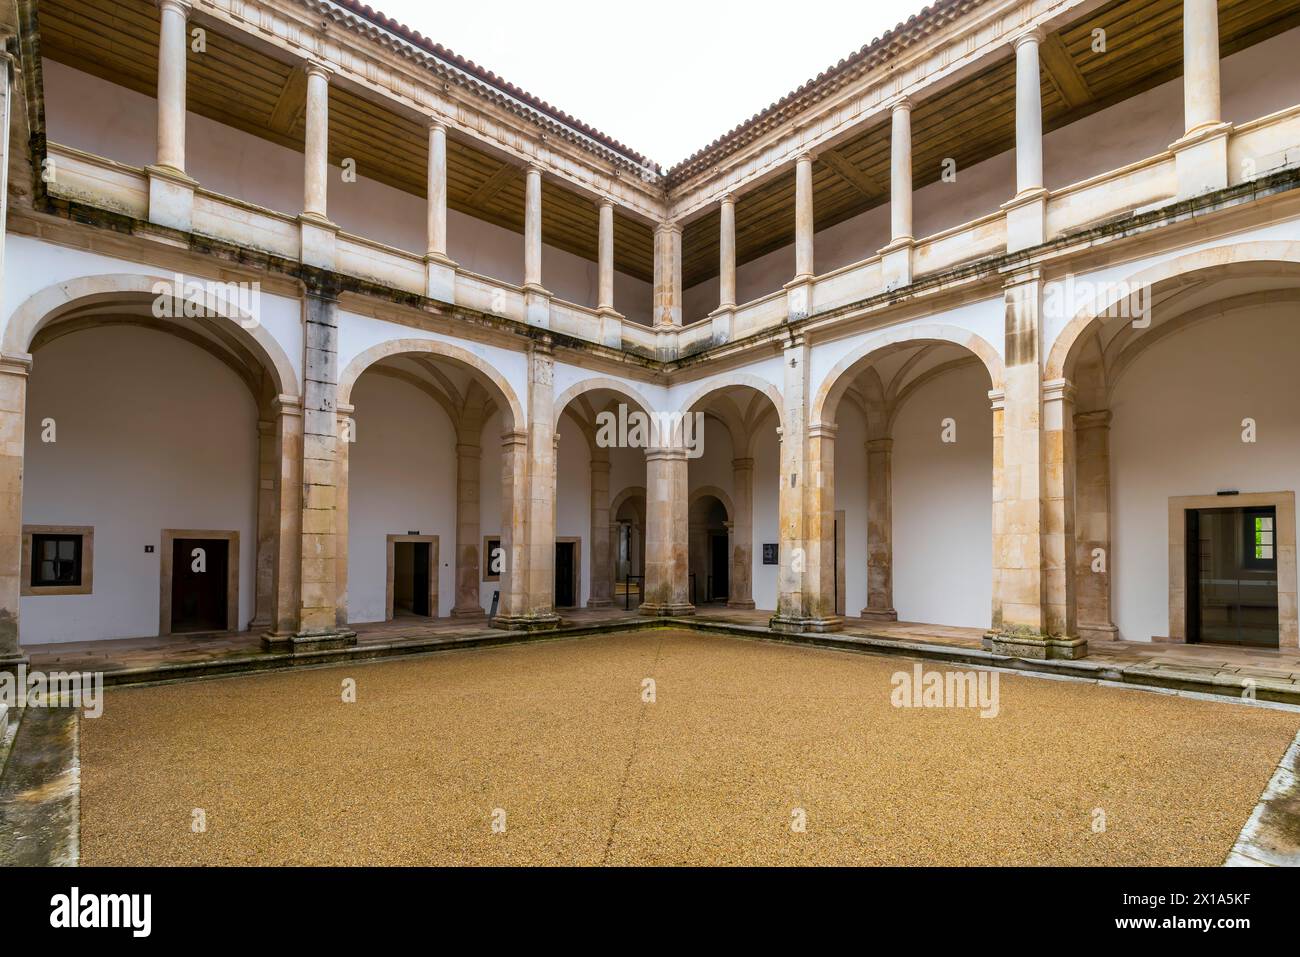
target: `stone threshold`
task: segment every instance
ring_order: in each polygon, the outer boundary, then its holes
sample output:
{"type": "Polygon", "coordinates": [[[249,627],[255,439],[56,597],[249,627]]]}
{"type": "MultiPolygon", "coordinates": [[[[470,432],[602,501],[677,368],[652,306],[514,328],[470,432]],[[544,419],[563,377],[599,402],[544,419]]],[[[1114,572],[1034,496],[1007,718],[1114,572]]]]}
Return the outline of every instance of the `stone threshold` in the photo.
{"type": "Polygon", "coordinates": [[[979,648],[902,638],[863,631],[822,633],[778,633],[767,627],[696,617],[630,617],[567,625],[541,632],[512,631],[486,627],[476,630],[388,640],[371,640],[340,648],[295,652],[251,652],[203,660],[156,664],[103,672],[105,686],[141,685],[249,674],[358,661],[415,656],[441,651],[581,637],[610,633],[670,628],[868,653],[926,659],[949,664],[963,664],[1097,682],[1300,706],[1300,686],[1264,675],[1243,675],[1181,669],[1168,664],[1118,663],[1111,661],[1020,658],[979,648]]]}

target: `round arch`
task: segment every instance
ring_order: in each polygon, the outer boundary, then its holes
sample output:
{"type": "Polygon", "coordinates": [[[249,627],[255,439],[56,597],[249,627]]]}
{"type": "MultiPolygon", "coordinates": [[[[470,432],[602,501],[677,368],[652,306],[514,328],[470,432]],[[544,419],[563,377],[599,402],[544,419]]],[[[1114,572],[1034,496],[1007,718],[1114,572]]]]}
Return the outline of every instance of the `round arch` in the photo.
{"type": "Polygon", "coordinates": [[[963,347],[976,356],[987,369],[994,391],[1003,387],[1005,369],[1001,355],[987,340],[968,330],[944,324],[926,324],[882,331],[869,337],[827,373],[813,400],[810,426],[828,422],[828,414],[837,411],[840,399],[861,370],[867,366],[881,350],[928,343],[950,343],[963,347]]]}
{"type": "Polygon", "coordinates": [[[1169,283],[1190,278],[1214,279],[1219,275],[1248,276],[1256,271],[1280,267],[1300,277],[1300,241],[1256,241],[1213,247],[1186,254],[1138,271],[1121,280],[1107,283],[1114,291],[1104,301],[1082,309],[1073,316],[1055,340],[1049,353],[1044,376],[1046,380],[1068,378],[1085,343],[1091,338],[1090,334],[1122,300],[1128,298],[1134,288],[1150,287],[1153,294],[1169,283]]]}
{"type": "Polygon", "coordinates": [[[729,495],[723,490],[715,486],[700,486],[691,492],[688,499],[688,511],[692,513],[696,505],[705,497],[712,497],[720,502],[727,514],[727,522],[734,522],[736,517],[735,507],[729,495]]]}
{"type": "Polygon", "coordinates": [[[623,397],[647,414],[653,414],[655,406],[634,387],[627,383],[607,377],[591,377],[575,383],[555,398],[553,406],[553,427],[558,428],[560,419],[569,404],[583,394],[599,390],[610,391],[623,397]]]}
{"type": "Polygon", "coordinates": [[[406,354],[430,354],[468,367],[482,376],[495,390],[500,398],[503,415],[509,414],[510,420],[505,423],[506,430],[523,428],[526,421],[522,407],[514,391],[500,373],[483,359],[462,348],[439,340],[406,338],[380,342],[354,357],[340,373],[338,388],[338,402],[340,406],[350,404],[351,394],[357,380],[366,369],[385,358],[406,354]]]}
{"type": "Polygon", "coordinates": [[[691,412],[714,396],[735,388],[746,388],[767,396],[775,410],[779,426],[784,425],[784,407],[782,394],[776,386],[750,373],[729,373],[725,379],[717,379],[700,385],[681,406],[684,411],[691,412]]]}
{"type": "MultiPolygon", "coordinates": [[[[152,304],[160,294],[159,287],[170,288],[175,285],[175,276],[134,273],[118,273],[81,277],[52,284],[28,297],[12,314],[6,326],[0,347],[7,354],[28,354],[38,333],[68,315],[84,308],[119,303],[126,307],[152,304]]],[[[297,396],[301,394],[300,383],[287,354],[267,329],[252,315],[236,305],[216,298],[208,312],[214,317],[229,321],[222,325],[257,358],[271,376],[273,385],[278,394],[297,396]]],[[[180,323],[186,320],[162,318],[158,324],[180,323]]]]}

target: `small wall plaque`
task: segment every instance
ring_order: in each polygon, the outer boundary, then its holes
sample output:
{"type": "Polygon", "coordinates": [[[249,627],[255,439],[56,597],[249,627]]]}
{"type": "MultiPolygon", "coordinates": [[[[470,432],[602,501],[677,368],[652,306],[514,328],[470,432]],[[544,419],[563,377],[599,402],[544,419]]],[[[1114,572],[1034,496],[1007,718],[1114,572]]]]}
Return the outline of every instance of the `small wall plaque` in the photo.
{"type": "Polygon", "coordinates": [[[764,543],[762,546],[762,563],[765,565],[774,565],[779,564],[778,555],[779,557],[779,544],[775,543],[764,543]]]}

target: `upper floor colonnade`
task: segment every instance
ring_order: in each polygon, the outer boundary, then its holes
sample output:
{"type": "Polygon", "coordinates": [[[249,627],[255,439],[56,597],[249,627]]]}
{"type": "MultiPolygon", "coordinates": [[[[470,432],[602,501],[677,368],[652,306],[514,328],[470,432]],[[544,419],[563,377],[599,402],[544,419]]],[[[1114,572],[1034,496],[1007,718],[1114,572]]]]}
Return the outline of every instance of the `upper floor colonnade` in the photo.
{"type": "MultiPolygon", "coordinates": [[[[1105,188],[1121,200],[1173,202],[1228,187],[1231,125],[1221,119],[1219,5],[1213,0],[1181,0],[1183,114],[1182,135],[1169,146],[1173,187],[1162,169],[1122,171],[1097,189],[1054,199],[1044,177],[1044,89],[1062,85],[1058,31],[1064,16],[1088,15],[1082,6],[1062,14],[1023,4],[1021,27],[999,27],[997,48],[1010,57],[1014,72],[1014,182],[1007,184],[1001,205],[963,231],[930,238],[916,235],[913,211],[917,157],[933,144],[913,142],[913,115],[945,90],[929,87],[910,67],[896,83],[897,94],[881,97],[872,114],[886,117],[888,242],[854,267],[835,267],[832,276],[817,273],[814,234],[824,225],[817,184],[826,168],[867,192],[872,177],[845,158],[845,136],[862,136],[872,117],[855,117],[855,128],[818,139],[807,131],[818,124],[794,123],[794,136],[764,152],[764,164],[721,156],[712,176],[690,163],[660,179],[661,200],[626,207],[615,191],[592,190],[578,199],[594,211],[595,302],[578,308],[550,292],[543,263],[544,184],[554,177],[557,194],[571,187],[541,160],[507,158],[523,176],[521,276],[508,305],[484,278],[460,269],[448,250],[448,139],[462,134],[454,114],[427,113],[425,246],[418,292],[432,299],[480,308],[612,346],[666,358],[729,341],[762,328],[897,289],[963,261],[1033,249],[1072,226],[1094,222],[1103,213],[1105,188]],[[754,256],[738,239],[738,209],[761,198],[772,235],[791,231],[792,268],[777,296],[746,304],[738,289],[738,258],[754,256]],[[633,310],[649,323],[627,320],[628,304],[616,302],[616,216],[639,222],[653,238],[647,271],[650,306],[633,310]],[[717,236],[716,307],[697,317],[700,271],[683,263],[687,229],[717,236]],[[763,191],[787,175],[793,182],[792,208],[772,205],[763,191]]],[[[303,201],[297,220],[297,255],[304,264],[344,272],[360,268],[413,292],[412,263],[380,263],[388,249],[359,249],[330,217],[330,109],[338,67],[315,57],[302,61],[303,201]]],[[[195,6],[187,0],[159,0],[156,161],[148,167],[148,220],[187,232],[196,227],[196,182],[186,170],[186,48],[195,6]]]]}

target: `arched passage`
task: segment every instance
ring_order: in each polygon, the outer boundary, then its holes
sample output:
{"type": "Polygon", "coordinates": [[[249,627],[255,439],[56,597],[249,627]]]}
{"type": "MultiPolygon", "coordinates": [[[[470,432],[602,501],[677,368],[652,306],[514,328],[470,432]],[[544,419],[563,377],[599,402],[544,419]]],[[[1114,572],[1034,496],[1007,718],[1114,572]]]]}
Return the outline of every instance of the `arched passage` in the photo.
{"type": "Polygon", "coordinates": [[[1079,635],[1087,639],[1166,640],[1297,648],[1294,496],[1300,478],[1300,414],[1293,370],[1300,359],[1300,326],[1294,320],[1300,304],[1300,243],[1251,243],[1188,255],[1136,274],[1099,291],[1096,309],[1081,310],[1066,324],[1048,357],[1047,373],[1070,385],[1065,467],[1074,487],[1073,600],[1079,635]]]}

